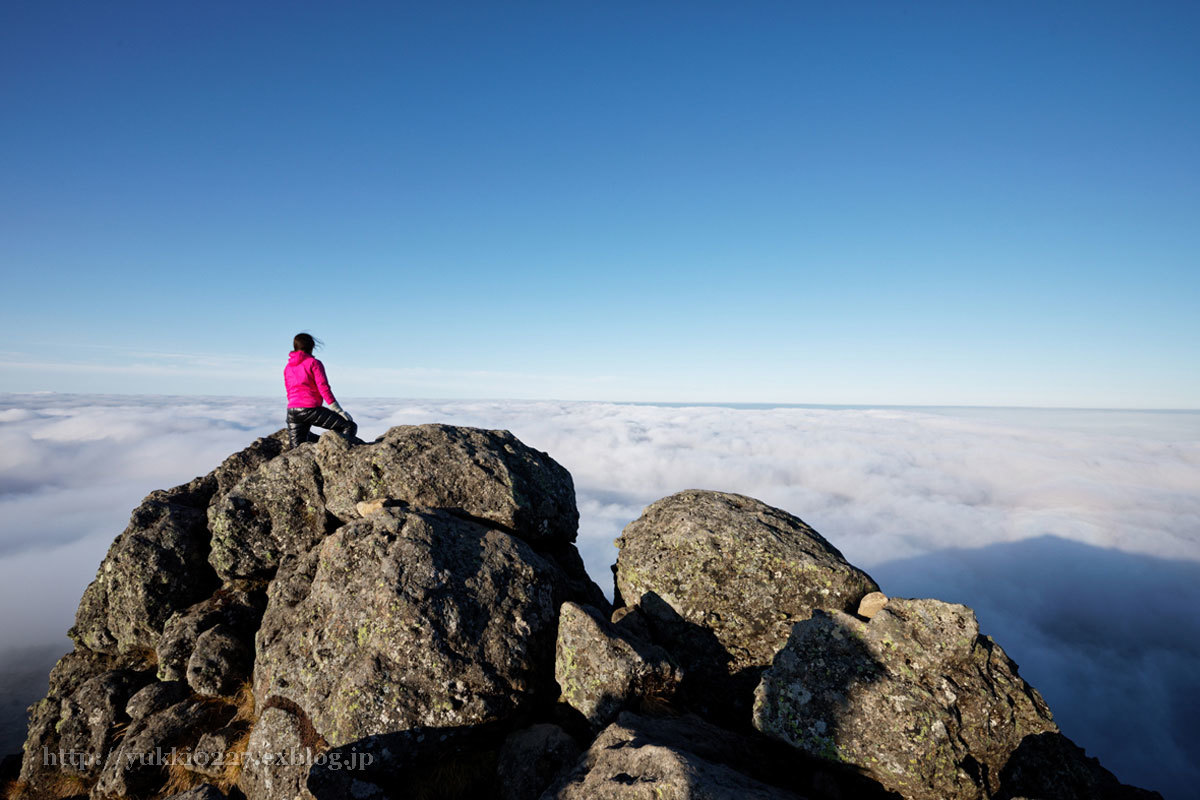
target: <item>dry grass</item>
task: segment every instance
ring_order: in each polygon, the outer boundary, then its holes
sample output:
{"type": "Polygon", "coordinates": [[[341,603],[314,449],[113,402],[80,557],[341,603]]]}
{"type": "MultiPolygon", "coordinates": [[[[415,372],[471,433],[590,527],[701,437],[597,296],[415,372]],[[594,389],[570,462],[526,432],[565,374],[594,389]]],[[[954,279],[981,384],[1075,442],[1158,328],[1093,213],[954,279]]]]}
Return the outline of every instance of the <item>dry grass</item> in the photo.
{"type": "Polygon", "coordinates": [[[174,761],[168,765],[168,780],[158,796],[167,797],[189,790],[205,782],[204,777],[188,770],[182,761],[174,761]]]}
{"type": "Polygon", "coordinates": [[[233,696],[232,701],[236,711],[234,720],[238,722],[244,722],[252,725],[257,719],[252,681],[247,680],[242,682],[233,696]]]}
{"type": "Polygon", "coordinates": [[[129,659],[130,665],[140,669],[156,669],[158,665],[158,655],[156,650],[152,648],[143,646],[138,646],[125,651],[122,655],[129,659]]]}
{"type": "Polygon", "coordinates": [[[38,793],[39,796],[58,799],[67,798],[88,794],[93,781],[89,781],[80,776],[63,772],[56,772],[48,778],[43,791],[38,793]]]}
{"type": "Polygon", "coordinates": [[[116,723],[112,726],[112,746],[114,747],[123,740],[128,730],[131,721],[122,722],[116,723]]]}
{"type": "Polygon", "coordinates": [[[238,735],[232,741],[223,756],[223,770],[219,778],[214,779],[189,770],[184,762],[172,763],[168,769],[168,781],[158,796],[167,797],[205,783],[213,783],[222,791],[227,793],[239,781],[252,727],[257,720],[253,690],[251,681],[244,681],[233,695],[218,697],[194,695],[193,699],[214,719],[226,720],[222,724],[238,730],[238,735]]]}
{"type": "Polygon", "coordinates": [[[248,680],[242,682],[231,698],[223,698],[223,702],[233,710],[233,716],[228,725],[241,731],[232,741],[224,754],[224,766],[221,775],[215,782],[219,789],[226,793],[237,784],[241,774],[252,728],[257,721],[257,716],[252,682],[248,680]]]}
{"type": "Polygon", "coordinates": [[[0,796],[7,800],[24,800],[28,797],[29,785],[22,781],[8,781],[0,789],[0,796]]]}
{"type": "Polygon", "coordinates": [[[224,769],[216,784],[221,791],[228,794],[231,788],[237,784],[240,778],[251,732],[251,726],[247,725],[245,730],[231,743],[225,754],[224,769]]]}

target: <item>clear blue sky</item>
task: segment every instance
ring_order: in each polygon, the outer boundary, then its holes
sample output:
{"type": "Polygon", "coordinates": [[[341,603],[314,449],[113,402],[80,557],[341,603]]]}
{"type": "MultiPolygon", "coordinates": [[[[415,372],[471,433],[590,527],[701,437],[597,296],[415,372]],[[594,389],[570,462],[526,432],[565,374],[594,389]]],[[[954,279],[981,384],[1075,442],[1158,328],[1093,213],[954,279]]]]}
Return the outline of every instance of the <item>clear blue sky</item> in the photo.
{"type": "Polygon", "coordinates": [[[0,391],[276,394],[292,333],[305,328],[327,341],[323,356],[338,394],[636,400],[1200,407],[1200,5],[1193,3],[812,3],[788,2],[154,3],[9,2],[0,5],[0,269],[0,391]]]}

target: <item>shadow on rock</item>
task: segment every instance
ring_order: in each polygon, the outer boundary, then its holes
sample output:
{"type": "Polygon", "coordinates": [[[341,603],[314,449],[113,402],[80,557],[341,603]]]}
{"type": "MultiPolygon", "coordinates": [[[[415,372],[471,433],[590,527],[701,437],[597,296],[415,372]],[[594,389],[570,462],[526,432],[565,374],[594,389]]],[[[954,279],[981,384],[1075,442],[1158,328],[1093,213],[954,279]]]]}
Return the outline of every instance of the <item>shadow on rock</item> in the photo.
{"type": "Polygon", "coordinates": [[[995,800],[1013,800],[1024,797],[1035,797],[1044,800],[1078,800],[1082,798],[1094,798],[1098,800],[1149,800],[1162,797],[1158,793],[1122,784],[1112,773],[1102,767],[1097,759],[1088,757],[1084,751],[1059,732],[1026,735],[1001,772],[1001,789],[995,800]]]}

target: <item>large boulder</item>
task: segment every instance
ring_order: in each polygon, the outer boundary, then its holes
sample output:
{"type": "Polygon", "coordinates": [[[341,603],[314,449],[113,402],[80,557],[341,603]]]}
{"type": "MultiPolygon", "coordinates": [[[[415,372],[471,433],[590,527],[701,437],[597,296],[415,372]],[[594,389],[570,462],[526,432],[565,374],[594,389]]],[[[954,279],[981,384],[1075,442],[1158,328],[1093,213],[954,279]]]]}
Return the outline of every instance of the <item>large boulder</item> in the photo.
{"type": "Polygon", "coordinates": [[[237,784],[249,800],[273,800],[277,798],[288,798],[292,800],[313,800],[306,787],[309,770],[317,754],[318,743],[310,733],[306,733],[305,724],[297,715],[278,707],[270,707],[262,711],[251,733],[247,748],[247,755],[237,784]]]}
{"type": "Polygon", "coordinates": [[[230,695],[236,692],[238,686],[248,678],[253,661],[253,649],[235,630],[219,623],[198,636],[186,670],[187,683],[200,695],[215,696],[230,695]]]}
{"type": "Polygon", "coordinates": [[[87,680],[67,698],[62,701],[60,717],[56,725],[61,753],[70,754],[70,758],[63,763],[64,771],[86,778],[96,777],[116,739],[117,725],[129,722],[125,708],[130,698],[150,680],[149,675],[125,669],[105,671],[87,680]]]}
{"type": "Polygon", "coordinates": [[[546,453],[527,447],[508,431],[431,424],[393,427],[373,443],[352,447],[339,437],[322,437],[315,454],[323,475],[325,500],[330,512],[344,521],[358,517],[357,502],[385,498],[417,506],[458,510],[501,527],[540,547],[576,541],[578,518],[572,476],[546,453]]]}
{"type": "Polygon", "coordinates": [[[144,500],[132,514],[129,526],[112,544],[94,580],[84,591],[70,635],[76,643],[94,651],[113,653],[130,650],[153,650],[168,618],[175,612],[207,596],[217,585],[216,576],[208,564],[208,536],[204,509],[189,504],[203,496],[187,485],[168,492],[155,492],[144,500]]]}
{"type": "Polygon", "coordinates": [[[974,613],[968,607],[939,601],[892,598],[867,622],[842,611],[818,611],[809,619],[796,624],[787,643],[764,674],[755,694],[754,726],[815,757],[854,765],[887,788],[913,800],[963,800],[994,796],[1001,790],[1000,778],[1009,759],[1027,737],[1058,732],[1045,701],[1018,674],[1016,666],[991,639],[980,635],[974,613]]]}
{"type": "Polygon", "coordinates": [[[549,456],[524,445],[509,432],[440,425],[395,426],[373,443],[352,445],[341,436],[324,436],[314,445],[304,444],[260,465],[212,503],[208,512],[212,538],[211,564],[222,578],[270,578],[285,557],[305,553],[341,523],[360,518],[359,502],[381,500],[393,505],[440,508],[499,527],[545,550],[572,544],[576,537],[578,518],[571,475],[549,456]]]}
{"type": "Polygon", "coordinates": [[[370,736],[418,728],[451,729],[503,720],[534,703],[554,699],[553,664],[557,612],[566,592],[561,572],[515,536],[441,511],[389,508],[340,528],[309,553],[285,564],[271,585],[268,604],[257,639],[254,685],[258,707],[283,697],[304,711],[322,737],[334,748],[370,736]]]}
{"type": "Polygon", "coordinates": [[[222,579],[248,578],[269,578],[278,567],[283,557],[305,552],[323,538],[329,528],[322,491],[322,477],[311,446],[304,445],[266,462],[245,477],[226,493],[215,500],[208,510],[208,522],[212,534],[210,562],[222,579]]]}
{"type": "Polygon", "coordinates": [[[159,680],[168,681],[186,679],[188,666],[200,635],[219,625],[233,632],[252,649],[254,636],[266,604],[265,589],[252,590],[226,585],[204,600],[172,615],[166,622],[156,647],[159,680]]]}
{"type": "Polygon", "coordinates": [[[60,745],[60,732],[64,704],[90,679],[112,669],[122,666],[114,656],[79,648],[64,655],[50,672],[47,695],[28,708],[29,722],[19,779],[26,784],[36,784],[42,774],[55,771],[56,764],[47,764],[45,753],[66,752],[60,745]]]}
{"type": "Polygon", "coordinates": [[[671,495],[650,505],[617,539],[616,591],[628,604],[640,606],[657,639],[680,660],[691,681],[697,682],[698,705],[747,702],[759,670],[769,664],[795,622],[808,618],[815,609],[854,610],[863,596],[879,589],[870,576],[846,562],[839,551],[800,519],[752,498],[721,492],[690,490],[671,495]],[[723,684],[722,676],[737,676],[731,694],[723,684]]]}
{"type": "Polygon", "coordinates": [[[166,783],[172,763],[185,761],[182,752],[189,752],[204,733],[221,728],[232,719],[233,709],[227,705],[199,699],[186,699],[164,709],[132,722],[117,746],[109,753],[93,792],[94,797],[139,797],[158,793],[166,783]]]}
{"type": "Polygon", "coordinates": [[[555,662],[555,677],[561,689],[562,699],[585,716],[590,724],[597,730],[612,722],[623,708],[635,707],[644,701],[667,702],[673,697],[682,677],[681,671],[667,652],[618,628],[592,607],[567,601],[560,609],[555,662]]]}

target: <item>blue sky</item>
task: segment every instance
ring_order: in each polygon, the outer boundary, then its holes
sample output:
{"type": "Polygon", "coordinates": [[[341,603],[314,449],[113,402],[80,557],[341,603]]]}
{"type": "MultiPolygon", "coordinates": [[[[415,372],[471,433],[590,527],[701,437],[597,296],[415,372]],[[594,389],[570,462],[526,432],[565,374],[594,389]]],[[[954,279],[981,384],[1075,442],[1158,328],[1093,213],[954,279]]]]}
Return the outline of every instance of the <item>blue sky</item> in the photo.
{"type": "Polygon", "coordinates": [[[1200,407],[1200,10],[1192,3],[823,4],[809,3],[37,3],[0,6],[0,270],[0,391],[280,394],[280,370],[293,333],[306,328],[320,336],[334,389],[343,395],[693,401],[1200,407]]]}

